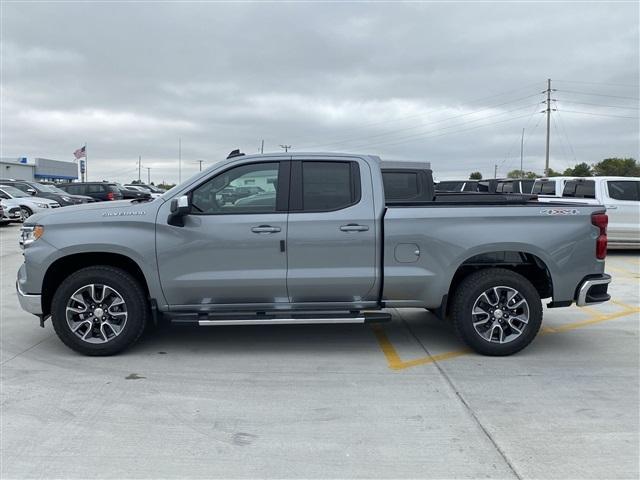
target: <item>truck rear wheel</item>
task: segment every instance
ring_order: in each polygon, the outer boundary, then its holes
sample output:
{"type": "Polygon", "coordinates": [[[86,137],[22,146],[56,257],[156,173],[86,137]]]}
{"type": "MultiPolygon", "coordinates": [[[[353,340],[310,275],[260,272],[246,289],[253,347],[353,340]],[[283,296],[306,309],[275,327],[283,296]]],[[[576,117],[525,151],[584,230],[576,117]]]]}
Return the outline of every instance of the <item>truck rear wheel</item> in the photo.
{"type": "Polygon", "coordinates": [[[461,339],[476,352],[486,355],[500,356],[513,354],[525,348],[536,336],[540,328],[542,320],[542,308],[540,296],[534,286],[523,276],[510,270],[498,268],[491,268],[472,273],[460,283],[454,294],[451,313],[456,332],[461,339]]]}
{"type": "Polygon", "coordinates": [[[126,349],[137,341],[143,332],[148,319],[149,311],[145,293],[137,280],[124,270],[108,266],[95,266],[78,270],[65,279],[55,293],[52,302],[52,322],[57,335],[68,347],[82,354],[96,356],[112,355],[126,349]]]}

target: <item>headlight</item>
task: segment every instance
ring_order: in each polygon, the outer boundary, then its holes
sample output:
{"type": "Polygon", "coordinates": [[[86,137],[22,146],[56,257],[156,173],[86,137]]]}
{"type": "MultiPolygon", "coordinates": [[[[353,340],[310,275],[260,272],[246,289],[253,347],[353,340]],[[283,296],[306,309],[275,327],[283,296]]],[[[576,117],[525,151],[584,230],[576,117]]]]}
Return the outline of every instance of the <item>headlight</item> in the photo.
{"type": "Polygon", "coordinates": [[[48,204],[42,203],[36,203],[36,205],[40,208],[48,208],[48,204]]]}
{"type": "Polygon", "coordinates": [[[34,226],[23,226],[20,231],[19,243],[22,249],[34,242],[43,235],[44,231],[44,227],[40,225],[36,225],[34,226]]]}

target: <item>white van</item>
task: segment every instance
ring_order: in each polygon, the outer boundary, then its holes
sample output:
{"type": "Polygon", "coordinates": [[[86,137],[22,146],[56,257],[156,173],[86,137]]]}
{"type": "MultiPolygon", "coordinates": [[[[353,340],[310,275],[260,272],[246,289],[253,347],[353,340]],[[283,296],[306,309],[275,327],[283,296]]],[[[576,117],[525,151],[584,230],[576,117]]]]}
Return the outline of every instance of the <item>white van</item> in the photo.
{"type": "Polygon", "coordinates": [[[606,208],[609,219],[608,232],[608,244],[610,248],[640,248],[640,177],[586,177],[582,178],[568,177],[553,177],[546,179],[537,179],[532,193],[538,194],[538,201],[542,202],[557,201],[560,196],[563,201],[575,203],[603,204],[606,208]]]}

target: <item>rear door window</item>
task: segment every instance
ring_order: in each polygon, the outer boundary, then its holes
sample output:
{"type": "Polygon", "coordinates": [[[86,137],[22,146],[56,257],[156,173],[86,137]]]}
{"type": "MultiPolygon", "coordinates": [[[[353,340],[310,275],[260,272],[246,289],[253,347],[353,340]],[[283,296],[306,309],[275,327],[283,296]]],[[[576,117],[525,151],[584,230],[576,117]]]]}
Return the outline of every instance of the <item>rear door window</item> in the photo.
{"type": "Polygon", "coordinates": [[[564,188],[562,196],[564,197],[579,198],[584,198],[595,199],[595,182],[592,180],[588,180],[584,181],[567,181],[564,188]]]}
{"type": "Polygon", "coordinates": [[[531,192],[534,182],[533,180],[522,180],[521,183],[521,193],[526,194],[532,193],[531,192]]]}
{"type": "Polygon", "coordinates": [[[302,211],[330,211],[342,209],[355,204],[360,200],[360,182],[358,166],[356,162],[340,162],[302,161],[302,211]]]}
{"type": "Polygon", "coordinates": [[[625,201],[640,201],[640,181],[608,181],[607,185],[610,198],[625,201]]]}
{"type": "Polygon", "coordinates": [[[547,181],[543,182],[541,181],[535,183],[533,188],[532,193],[536,194],[549,195],[555,195],[555,182],[551,181],[547,181]]]}
{"type": "Polygon", "coordinates": [[[74,194],[82,194],[82,190],[81,186],[77,185],[69,185],[64,187],[65,191],[73,195],[74,194]]]}

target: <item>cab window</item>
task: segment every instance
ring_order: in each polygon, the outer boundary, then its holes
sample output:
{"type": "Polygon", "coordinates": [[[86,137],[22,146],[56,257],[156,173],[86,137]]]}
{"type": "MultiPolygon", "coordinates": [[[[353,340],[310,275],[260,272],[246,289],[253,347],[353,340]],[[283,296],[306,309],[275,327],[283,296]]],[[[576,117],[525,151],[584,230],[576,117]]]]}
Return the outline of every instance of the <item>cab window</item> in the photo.
{"type": "Polygon", "coordinates": [[[629,201],[640,201],[640,181],[609,181],[607,182],[609,197],[616,200],[629,201]]]}
{"type": "Polygon", "coordinates": [[[278,178],[280,167],[280,162],[268,162],[266,163],[248,164],[235,167],[216,175],[192,191],[191,196],[192,214],[234,214],[257,213],[276,213],[276,199],[278,191],[278,178]]]}

